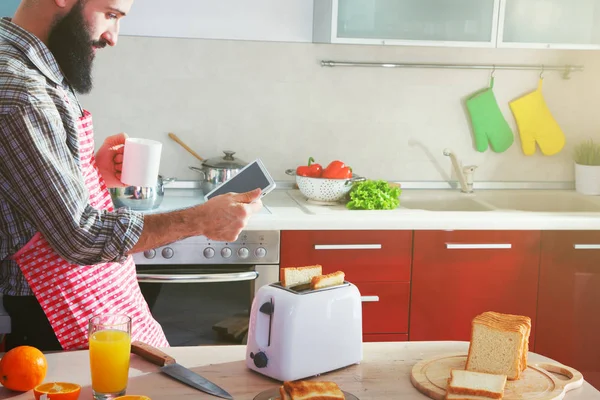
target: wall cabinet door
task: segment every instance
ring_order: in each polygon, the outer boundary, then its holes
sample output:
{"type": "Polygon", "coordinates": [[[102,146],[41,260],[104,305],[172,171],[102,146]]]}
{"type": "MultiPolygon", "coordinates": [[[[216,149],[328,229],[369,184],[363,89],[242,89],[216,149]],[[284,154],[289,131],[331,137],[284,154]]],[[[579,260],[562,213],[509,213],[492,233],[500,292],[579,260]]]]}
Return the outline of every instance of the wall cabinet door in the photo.
{"type": "Polygon", "coordinates": [[[600,390],[600,232],[588,231],[544,231],[542,235],[542,244],[537,328],[535,351],[579,370],[587,381],[600,390]]]}
{"type": "Polygon", "coordinates": [[[501,4],[499,30],[498,47],[550,48],[559,49],[600,49],[600,0],[503,0],[501,4]]]}
{"type": "Polygon", "coordinates": [[[494,47],[496,38],[499,7],[499,0],[374,0],[314,0],[313,42],[340,43],[410,45],[430,45],[494,47]]]}
{"type": "Polygon", "coordinates": [[[540,231],[415,231],[414,240],[409,340],[413,341],[432,340],[460,340],[469,341],[471,337],[471,322],[476,315],[486,311],[492,311],[529,316],[532,320],[532,333],[530,339],[530,350],[534,346],[539,262],[540,231]]]}

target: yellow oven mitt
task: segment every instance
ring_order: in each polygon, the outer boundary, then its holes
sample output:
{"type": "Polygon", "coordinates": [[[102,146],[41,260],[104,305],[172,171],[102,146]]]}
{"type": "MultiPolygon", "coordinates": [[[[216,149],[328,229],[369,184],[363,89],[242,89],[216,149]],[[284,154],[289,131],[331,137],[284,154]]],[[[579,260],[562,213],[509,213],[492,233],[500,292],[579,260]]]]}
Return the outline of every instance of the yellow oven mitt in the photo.
{"type": "Polygon", "coordinates": [[[533,155],[536,150],[536,141],[543,154],[547,156],[559,153],[565,145],[565,135],[551,113],[547,106],[542,93],[542,85],[543,79],[540,79],[536,90],[521,97],[509,103],[517,124],[521,140],[522,148],[525,155],[533,155]]]}

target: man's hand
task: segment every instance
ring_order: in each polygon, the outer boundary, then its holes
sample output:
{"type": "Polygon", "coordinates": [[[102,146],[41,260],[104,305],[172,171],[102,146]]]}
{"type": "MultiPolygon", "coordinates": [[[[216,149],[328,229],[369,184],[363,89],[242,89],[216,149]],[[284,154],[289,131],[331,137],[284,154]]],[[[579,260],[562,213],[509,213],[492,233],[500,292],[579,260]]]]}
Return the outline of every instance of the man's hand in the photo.
{"type": "Polygon", "coordinates": [[[261,189],[256,189],[249,192],[237,194],[232,193],[220,195],[210,199],[199,207],[202,211],[201,216],[202,234],[210,239],[217,241],[224,241],[228,242],[235,241],[247,223],[251,215],[259,211],[262,207],[262,202],[260,199],[261,189]]]}
{"type": "Polygon", "coordinates": [[[99,171],[109,188],[123,187],[128,186],[121,182],[121,173],[123,158],[123,154],[125,141],[128,136],[124,132],[107,138],[96,154],[96,164],[99,170],[99,171]]]}

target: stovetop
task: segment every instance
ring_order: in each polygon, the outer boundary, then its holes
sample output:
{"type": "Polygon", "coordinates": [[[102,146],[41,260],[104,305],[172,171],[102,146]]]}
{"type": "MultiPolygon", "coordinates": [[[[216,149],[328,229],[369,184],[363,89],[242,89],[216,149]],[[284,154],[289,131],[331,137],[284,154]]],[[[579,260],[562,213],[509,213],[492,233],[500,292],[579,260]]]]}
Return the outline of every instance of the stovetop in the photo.
{"type": "MultiPolygon", "coordinates": [[[[221,242],[211,240],[204,236],[196,236],[185,239],[154,249],[133,255],[136,265],[180,265],[219,264],[279,264],[279,252],[280,232],[276,230],[260,231],[247,230],[241,233],[235,242],[221,242]]],[[[144,211],[145,214],[151,214],[162,213],[190,207],[204,203],[203,191],[195,189],[168,189],[160,206],[154,210],[144,211]]],[[[258,214],[272,214],[267,206],[263,206],[258,214]]]]}

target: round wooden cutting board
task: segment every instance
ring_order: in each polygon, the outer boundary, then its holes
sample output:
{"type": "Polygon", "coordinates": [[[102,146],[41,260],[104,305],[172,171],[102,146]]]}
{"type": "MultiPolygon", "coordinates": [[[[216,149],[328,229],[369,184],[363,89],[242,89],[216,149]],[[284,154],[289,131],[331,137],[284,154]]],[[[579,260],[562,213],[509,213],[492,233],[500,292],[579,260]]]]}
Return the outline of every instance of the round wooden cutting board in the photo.
{"type": "MultiPolygon", "coordinates": [[[[583,377],[580,372],[572,368],[556,364],[538,363],[528,365],[527,369],[521,374],[521,379],[514,381],[507,381],[505,388],[503,400],[561,400],[567,391],[580,387],[583,383],[583,377]],[[551,372],[566,376],[567,380],[558,379],[551,372]]],[[[411,373],[411,382],[418,390],[433,399],[438,400],[444,400],[451,369],[465,369],[467,354],[450,354],[430,359],[421,361],[414,366],[411,373]]]]}

